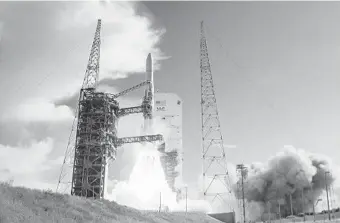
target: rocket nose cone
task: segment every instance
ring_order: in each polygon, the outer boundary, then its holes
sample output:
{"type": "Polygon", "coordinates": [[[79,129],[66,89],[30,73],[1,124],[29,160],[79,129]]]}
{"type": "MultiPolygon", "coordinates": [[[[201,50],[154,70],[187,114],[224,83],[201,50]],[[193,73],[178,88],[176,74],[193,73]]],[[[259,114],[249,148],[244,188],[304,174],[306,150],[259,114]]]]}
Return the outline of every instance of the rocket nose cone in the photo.
{"type": "Polygon", "coordinates": [[[147,57],[146,64],[146,70],[148,71],[152,71],[152,57],[150,52],[147,57]]]}

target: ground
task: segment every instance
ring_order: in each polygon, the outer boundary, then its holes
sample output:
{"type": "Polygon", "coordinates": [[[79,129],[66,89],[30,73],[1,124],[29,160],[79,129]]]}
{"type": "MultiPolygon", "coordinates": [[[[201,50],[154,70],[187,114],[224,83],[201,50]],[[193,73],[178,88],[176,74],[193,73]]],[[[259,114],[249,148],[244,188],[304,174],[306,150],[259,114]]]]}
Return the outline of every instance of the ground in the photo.
{"type": "Polygon", "coordinates": [[[87,199],[66,195],[58,194],[47,191],[34,190],[21,187],[13,187],[6,183],[0,183],[0,223],[16,223],[20,222],[31,223],[45,223],[49,222],[54,223],[84,223],[88,222],[95,223],[104,223],[108,222],[113,223],[132,223],[136,222],[159,223],[166,223],[170,222],[179,223],[185,222],[200,223],[220,223],[220,222],[202,213],[172,213],[162,213],[141,211],[104,200],[99,200],[87,199]]]}
{"type": "MultiPolygon", "coordinates": [[[[271,223],[288,223],[295,222],[314,223],[314,217],[312,216],[306,216],[305,220],[303,217],[296,217],[294,220],[290,219],[284,219],[284,218],[280,220],[279,219],[275,220],[272,220],[271,223]]],[[[317,223],[330,222],[328,219],[328,214],[316,214],[315,218],[315,222],[317,223]]],[[[336,212],[338,213],[334,213],[334,217],[331,222],[334,223],[340,223],[340,212],[336,212]]]]}

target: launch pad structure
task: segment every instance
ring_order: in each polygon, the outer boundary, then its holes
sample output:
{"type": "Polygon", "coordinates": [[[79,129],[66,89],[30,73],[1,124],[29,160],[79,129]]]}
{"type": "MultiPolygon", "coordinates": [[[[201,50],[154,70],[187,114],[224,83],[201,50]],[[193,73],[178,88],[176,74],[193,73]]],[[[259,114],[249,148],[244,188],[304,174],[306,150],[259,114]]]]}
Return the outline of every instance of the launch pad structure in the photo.
{"type": "MultiPolygon", "coordinates": [[[[178,174],[175,170],[179,155],[177,151],[166,151],[164,137],[160,134],[118,138],[117,130],[119,119],[124,116],[137,113],[142,113],[144,118],[144,133],[150,133],[153,124],[154,106],[154,93],[152,63],[151,55],[149,54],[146,61],[146,80],[117,94],[106,93],[97,91],[100,60],[100,43],[101,22],[99,18],[86,70],[84,81],[81,89],[74,123],[68,145],[71,145],[71,137],[75,129],[75,145],[67,148],[65,155],[63,167],[74,153],[71,187],[71,195],[101,199],[105,197],[105,186],[107,182],[109,161],[116,159],[117,148],[127,143],[141,143],[145,142],[156,143],[155,147],[161,154],[162,166],[169,186],[175,192],[174,181],[178,174]],[[144,86],[146,87],[144,96],[141,105],[127,108],[120,108],[118,98],[144,86]]],[[[207,42],[204,33],[202,21],[201,26],[201,58],[200,62],[201,72],[201,89],[203,160],[203,182],[207,181],[209,185],[204,185],[204,197],[211,197],[213,202],[219,200],[225,203],[225,194],[231,195],[230,183],[219,119],[208,53],[207,42]],[[216,183],[222,183],[223,187],[221,191],[211,191],[216,183]]],[[[57,192],[65,176],[62,168],[57,187],[57,192]]]]}
{"type": "MultiPolygon", "coordinates": [[[[127,143],[158,142],[157,148],[160,152],[164,151],[165,144],[162,134],[117,138],[117,126],[119,118],[132,114],[139,113],[143,113],[145,121],[145,128],[151,128],[152,126],[154,93],[153,88],[152,59],[149,53],[147,60],[147,80],[139,84],[117,94],[104,93],[96,91],[99,74],[100,50],[100,42],[101,20],[98,21],[84,80],[80,93],[79,102],[76,113],[77,121],[76,136],[74,150],[74,155],[73,170],[71,186],[71,195],[101,199],[105,197],[105,186],[108,173],[108,162],[116,158],[117,148],[127,143]],[[140,106],[125,108],[120,108],[117,98],[125,95],[132,91],[139,89],[144,86],[147,86],[142,104],[140,106]]],[[[62,168],[57,187],[57,191],[65,174],[62,168]]],[[[64,166],[67,158],[65,154],[64,166]]],[[[70,150],[65,153],[70,154],[70,150]]]]}

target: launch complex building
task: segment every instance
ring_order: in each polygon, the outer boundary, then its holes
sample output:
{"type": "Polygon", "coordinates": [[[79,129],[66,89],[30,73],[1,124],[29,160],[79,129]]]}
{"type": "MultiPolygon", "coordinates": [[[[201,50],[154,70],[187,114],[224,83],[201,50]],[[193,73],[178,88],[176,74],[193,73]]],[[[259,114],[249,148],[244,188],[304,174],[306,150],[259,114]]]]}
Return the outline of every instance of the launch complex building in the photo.
{"type": "MultiPolygon", "coordinates": [[[[108,165],[110,160],[115,160],[117,149],[124,144],[129,143],[153,143],[155,148],[161,153],[161,162],[169,187],[175,192],[175,178],[179,177],[178,167],[181,162],[182,136],[181,127],[182,119],[181,115],[182,109],[182,104],[180,99],[174,94],[157,94],[155,101],[152,60],[151,54],[147,55],[145,81],[117,94],[98,92],[97,89],[99,74],[100,54],[100,42],[101,20],[98,20],[94,40],[92,46],[84,80],[81,90],[76,114],[77,120],[72,177],[71,190],[71,195],[100,199],[105,198],[106,186],[108,174],[108,165]],[[120,118],[134,113],[142,113],[144,118],[143,133],[147,135],[119,138],[117,136],[117,126],[120,118]],[[121,108],[117,99],[133,91],[146,86],[143,99],[141,104],[134,107],[121,108]],[[170,131],[169,137],[165,140],[163,135],[154,133],[153,124],[155,115],[159,116],[161,120],[165,122],[170,131]]],[[[61,182],[63,173],[61,173],[59,180],[58,187],[61,182]]]]}

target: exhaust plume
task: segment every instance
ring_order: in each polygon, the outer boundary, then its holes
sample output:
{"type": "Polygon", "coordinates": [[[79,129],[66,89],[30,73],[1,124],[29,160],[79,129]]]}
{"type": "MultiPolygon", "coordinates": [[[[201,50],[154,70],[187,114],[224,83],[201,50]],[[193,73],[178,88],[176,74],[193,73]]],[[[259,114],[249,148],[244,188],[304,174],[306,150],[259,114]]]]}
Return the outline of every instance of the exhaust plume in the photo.
{"type": "MultiPolygon", "coordinates": [[[[187,198],[187,200],[183,198],[177,202],[177,194],[169,186],[166,180],[161,161],[161,155],[154,144],[150,143],[144,144],[134,144],[130,147],[134,147],[133,151],[135,159],[134,165],[126,180],[122,180],[114,182],[110,182],[110,190],[108,187],[107,195],[107,199],[115,201],[120,204],[125,205],[142,210],[157,210],[161,207],[162,211],[186,211],[184,210],[192,211],[209,212],[211,211],[211,207],[209,203],[202,200],[187,198]]],[[[165,124],[159,117],[155,117],[152,127],[153,133],[162,134],[166,139],[170,132],[170,131],[165,124]]],[[[129,132],[123,133],[119,131],[122,135],[126,136],[128,133],[133,134],[130,128],[129,132]]],[[[131,123],[131,119],[128,118],[124,121],[131,123]]],[[[141,116],[139,122],[140,125],[143,120],[141,116]]],[[[134,125],[138,126],[136,120],[134,125]]],[[[192,188],[187,189],[192,192],[192,188]]],[[[129,148],[124,148],[125,150],[129,148]]]]}

